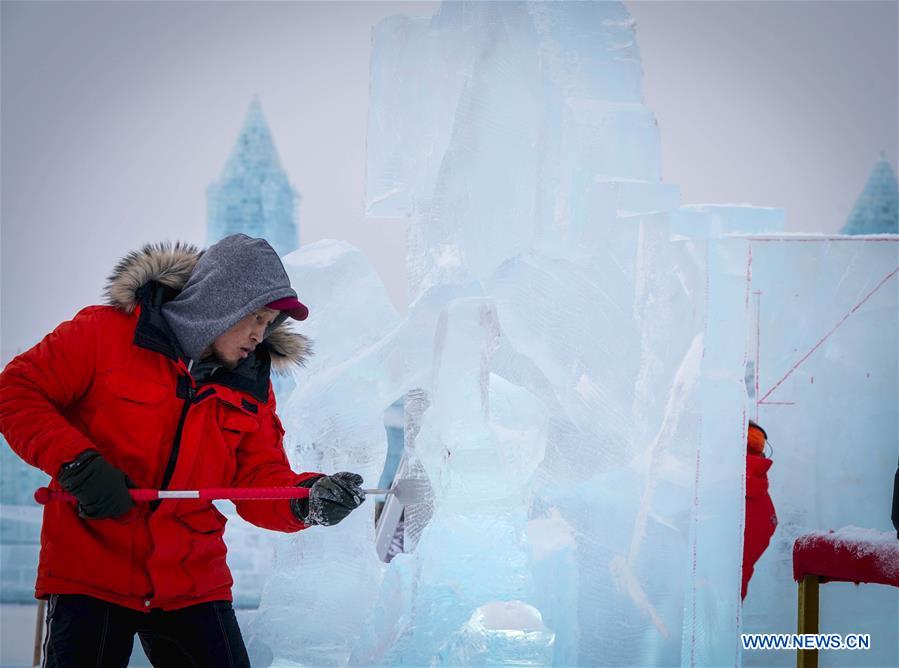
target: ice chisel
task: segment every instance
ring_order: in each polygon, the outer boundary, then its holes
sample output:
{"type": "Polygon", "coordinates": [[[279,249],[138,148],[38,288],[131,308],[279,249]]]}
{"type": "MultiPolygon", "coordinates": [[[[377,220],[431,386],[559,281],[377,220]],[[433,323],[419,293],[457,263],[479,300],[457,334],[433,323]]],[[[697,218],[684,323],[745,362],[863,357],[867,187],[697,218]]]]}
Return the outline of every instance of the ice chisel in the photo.
{"type": "MultiPolygon", "coordinates": [[[[304,498],[308,497],[310,489],[305,487],[226,487],[222,488],[208,488],[196,490],[176,490],[130,489],[129,492],[135,501],[150,501],[168,499],[195,499],[218,500],[222,499],[243,500],[266,500],[304,498]]],[[[394,494],[400,502],[407,505],[419,501],[424,494],[421,480],[400,480],[392,489],[370,489],[362,490],[367,494],[394,494]]],[[[34,497],[38,504],[43,505],[50,501],[76,502],[78,498],[67,492],[41,487],[35,493],[34,497]]]]}

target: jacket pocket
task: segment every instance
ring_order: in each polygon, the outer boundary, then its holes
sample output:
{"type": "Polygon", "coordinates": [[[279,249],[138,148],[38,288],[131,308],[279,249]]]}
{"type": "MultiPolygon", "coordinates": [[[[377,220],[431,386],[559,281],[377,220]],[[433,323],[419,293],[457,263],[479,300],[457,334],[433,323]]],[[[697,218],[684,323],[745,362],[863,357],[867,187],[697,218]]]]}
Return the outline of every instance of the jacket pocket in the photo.
{"type": "Polygon", "coordinates": [[[84,519],[77,516],[74,505],[60,503],[54,512],[45,514],[44,527],[45,544],[42,550],[42,561],[46,555],[47,570],[54,577],[112,592],[120,596],[130,596],[134,567],[134,553],[135,531],[139,530],[140,524],[136,522],[122,522],[117,519],[84,519]]]}
{"type": "Polygon", "coordinates": [[[200,596],[222,587],[230,586],[233,582],[226,560],[227,549],[223,537],[227,519],[215,506],[209,505],[208,507],[191,511],[174,518],[187,531],[190,541],[190,550],[182,565],[195,583],[195,595],[200,596]]]}
{"type": "Polygon", "coordinates": [[[114,370],[109,370],[106,375],[105,388],[109,393],[123,400],[139,404],[158,404],[172,391],[169,385],[154,380],[128,373],[114,370]]]}
{"type": "Polygon", "coordinates": [[[217,422],[224,441],[231,451],[235,450],[245,436],[259,429],[259,420],[240,409],[220,400],[217,411],[217,422]]]}
{"type": "Polygon", "coordinates": [[[173,433],[173,425],[177,420],[178,408],[168,404],[165,399],[175,400],[175,393],[171,386],[162,383],[157,380],[115,370],[108,370],[103,380],[100,403],[89,428],[89,436],[104,456],[131,477],[138,486],[151,486],[160,450],[168,451],[173,433]]]}

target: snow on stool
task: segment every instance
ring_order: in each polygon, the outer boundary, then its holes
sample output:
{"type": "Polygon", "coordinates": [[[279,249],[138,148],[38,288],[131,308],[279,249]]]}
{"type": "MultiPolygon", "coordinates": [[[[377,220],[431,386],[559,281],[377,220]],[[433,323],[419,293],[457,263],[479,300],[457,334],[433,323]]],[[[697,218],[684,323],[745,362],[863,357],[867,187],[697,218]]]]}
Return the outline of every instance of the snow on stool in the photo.
{"type": "MultiPolygon", "coordinates": [[[[793,549],[793,565],[794,579],[799,582],[798,605],[798,634],[818,633],[818,585],[823,582],[838,581],[881,584],[899,587],[899,542],[894,533],[849,526],[838,530],[808,532],[796,539],[793,549]]],[[[797,667],[806,668],[817,666],[817,650],[798,650],[797,655],[797,667]]]]}
{"type": "Polygon", "coordinates": [[[820,582],[834,581],[862,582],[899,586],[899,542],[894,533],[850,526],[834,531],[814,531],[801,536],[794,542],[793,555],[794,580],[800,581],[807,575],[817,575],[820,582]]]}

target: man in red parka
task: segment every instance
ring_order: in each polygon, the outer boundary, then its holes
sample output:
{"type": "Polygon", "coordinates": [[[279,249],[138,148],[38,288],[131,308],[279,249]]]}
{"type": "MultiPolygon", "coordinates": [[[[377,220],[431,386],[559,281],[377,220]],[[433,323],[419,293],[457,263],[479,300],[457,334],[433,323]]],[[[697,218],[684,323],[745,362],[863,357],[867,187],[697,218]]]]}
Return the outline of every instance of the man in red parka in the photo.
{"type": "Polygon", "coordinates": [[[77,496],[78,504],[52,502],[44,510],[36,597],[49,600],[44,654],[47,666],[127,666],[136,632],[153,666],[249,666],[247,654],[231,604],[231,579],[223,536],[226,519],[208,500],[178,499],[134,504],[127,487],[170,489],[303,485],[311,488],[308,500],[236,501],[237,512],[250,523],[275,531],[295,532],[315,524],[334,525],[365,500],[360,475],[293,473],[286,457],[269,376],[301,363],[309,350],[308,339],[284,326],[285,319],[304,320],[309,310],[298,300],[277,254],[266,241],[239,234],[228,237],[202,252],[184,244],[151,244],[121,260],[107,286],[108,306],[88,306],[8,364],[0,376],[0,431],[23,460],[52,476],[51,489],[63,489],[77,496]]]}

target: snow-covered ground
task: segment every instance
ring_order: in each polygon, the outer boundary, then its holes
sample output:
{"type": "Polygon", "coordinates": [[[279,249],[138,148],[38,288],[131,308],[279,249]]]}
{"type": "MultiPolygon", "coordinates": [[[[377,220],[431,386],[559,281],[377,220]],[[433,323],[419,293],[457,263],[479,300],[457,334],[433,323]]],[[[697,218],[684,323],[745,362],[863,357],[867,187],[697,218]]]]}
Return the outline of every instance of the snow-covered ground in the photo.
{"type": "MultiPolygon", "coordinates": [[[[20,668],[32,666],[37,604],[0,604],[0,668],[20,668]]],[[[129,666],[151,666],[143,651],[139,641],[136,637],[129,666]]],[[[256,612],[256,609],[237,609],[236,613],[241,629],[245,631],[256,612]]]]}

